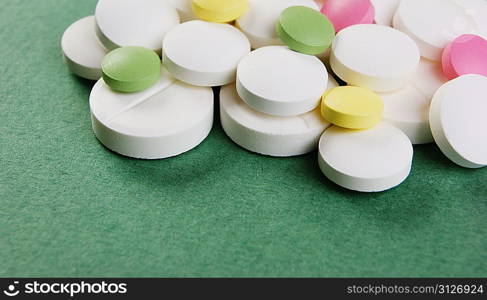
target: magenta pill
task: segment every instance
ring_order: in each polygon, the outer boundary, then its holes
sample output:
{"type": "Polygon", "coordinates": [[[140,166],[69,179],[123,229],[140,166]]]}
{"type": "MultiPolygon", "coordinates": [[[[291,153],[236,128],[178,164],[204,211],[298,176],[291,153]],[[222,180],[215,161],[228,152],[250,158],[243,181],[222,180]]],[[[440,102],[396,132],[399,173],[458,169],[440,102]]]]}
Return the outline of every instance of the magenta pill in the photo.
{"type": "Polygon", "coordinates": [[[338,32],[346,27],[358,24],[372,24],[375,16],[375,10],[371,0],[326,0],[321,9],[321,12],[328,17],[335,27],[336,32],[338,32]]]}
{"type": "Polygon", "coordinates": [[[460,76],[468,74],[477,74],[487,76],[487,40],[479,36],[471,34],[465,34],[458,37],[445,48],[442,55],[442,67],[444,73],[448,79],[453,79],[460,76]]]}

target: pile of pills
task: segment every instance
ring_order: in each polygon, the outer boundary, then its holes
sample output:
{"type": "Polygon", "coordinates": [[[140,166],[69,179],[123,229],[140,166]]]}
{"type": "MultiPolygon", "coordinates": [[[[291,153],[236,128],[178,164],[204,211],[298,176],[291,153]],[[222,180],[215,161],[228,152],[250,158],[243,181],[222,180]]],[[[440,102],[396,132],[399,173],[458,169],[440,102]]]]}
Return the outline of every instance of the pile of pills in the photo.
{"type": "Polygon", "coordinates": [[[61,41],[65,61],[72,72],[81,77],[97,81],[89,96],[93,130],[100,143],[113,151],[126,156],[144,159],[160,159],[174,156],[193,149],[207,137],[213,125],[215,92],[219,92],[221,125],[230,139],[247,150],[268,156],[285,157],[305,154],[318,149],[318,164],[325,176],[342,187],[360,192],[376,192],[391,189],[404,181],[410,173],[413,157],[413,145],[435,142],[450,161],[467,168],[487,167],[487,1],[483,0],[123,0],[99,0],[94,14],[77,21],[66,30],[61,41]]]}

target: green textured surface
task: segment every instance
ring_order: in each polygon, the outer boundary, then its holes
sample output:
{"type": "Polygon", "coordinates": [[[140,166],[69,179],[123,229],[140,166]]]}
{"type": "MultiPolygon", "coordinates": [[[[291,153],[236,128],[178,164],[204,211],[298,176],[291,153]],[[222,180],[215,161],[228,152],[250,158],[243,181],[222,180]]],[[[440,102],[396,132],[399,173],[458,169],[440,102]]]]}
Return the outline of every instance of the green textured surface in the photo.
{"type": "Polygon", "coordinates": [[[176,158],[158,161],[144,161],[129,159],[111,153],[97,142],[91,130],[88,101],[91,84],[70,75],[62,60],[59,43],[62,32],[69,24],[93,11],[96,1],[48,0],[37,1],[10,0],[3,2],[0,12],[0,73],[0,276],[487,276],[487,168],[476,170],[463,169],[450,163],[434,145],[416,147],[413,170],[408,180],[398,188],[382,194],[358,194],[338,188],[321,175],[316,160],[316,153],[292,159],[267,158],[242,150],[225,137],[217,124],[207,140],[194,150],[176,158]]]}
{"type": "Polygon", "coordinates": [[[114,90],[122,92],[137,92],[142,91],[153,85],[159,79],[161,70],[161,61],[158,55],[153,51],[147,48],[131,46],[126,46],[112,51],[106,55],[102,62],[102,70],[104,81],[114,90]]]}
{"type": "Polygon", "coordinates": [[[325,15],[311,8],[303,6],[293,6],[286,9],[280,14],[278,22],[276,24],[276,32],[280,39],[291,49],[305,54],[316,55],[323,53],[330,47],[335,36],[335,30],[332,24],[325,15]]]}

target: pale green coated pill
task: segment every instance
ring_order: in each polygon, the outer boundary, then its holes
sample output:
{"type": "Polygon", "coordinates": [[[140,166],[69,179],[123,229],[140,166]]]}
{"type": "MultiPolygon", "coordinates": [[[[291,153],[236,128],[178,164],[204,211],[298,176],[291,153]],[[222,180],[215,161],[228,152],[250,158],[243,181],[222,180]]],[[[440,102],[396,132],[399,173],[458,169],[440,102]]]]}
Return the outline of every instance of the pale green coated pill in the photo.
{"type": "Polygon", "coordinates": [[[159,79],[161,70],[161,61],[158,55],[154,51],[142,47],[129,46],[116,49],[107,54],[102,63],[102,67],[103,79],[108,86],[115,91],[129,93],[142,91],[150,87],[159,79]]]}
{"type": "Polygon", "coordinates": [[[335,36],[335,31],[333,26],[326,16],[315,10],[308,7],[300,6],[293,6],[286,9],[282,12],[276,25],[277,36],[292,50],[306,54],[313,55],[317,55],[325,52],[330,47],[335,36]]]}

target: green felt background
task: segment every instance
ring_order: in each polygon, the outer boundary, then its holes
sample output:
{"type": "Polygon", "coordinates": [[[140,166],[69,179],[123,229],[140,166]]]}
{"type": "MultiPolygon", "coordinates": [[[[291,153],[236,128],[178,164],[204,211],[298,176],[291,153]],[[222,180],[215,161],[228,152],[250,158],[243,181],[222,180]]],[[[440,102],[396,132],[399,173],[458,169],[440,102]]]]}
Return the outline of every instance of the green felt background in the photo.
{"type": "Polygon", "coordinates": [[[0,16],[0,276],[487,276],[487,169],[471,170],[458,167],[446,159],[435,145],[416,147],[412,173],[406,182],[396,189],[381,194],[361,194],[347,191],[332,184],[319,171],[315,153],[297,158],[279,159],[264,157],[243,150],[228,140],[217,122],[209,138],[194,150],[175,158],[156,161],[134,160],[115,155],[99,144],[91,131],[88,97],[92,83],[71,76],[61,59],[60,38],[65,28],[76,20],[93,12],[96,0],[11,0],[2,2],[0,16]]]}

